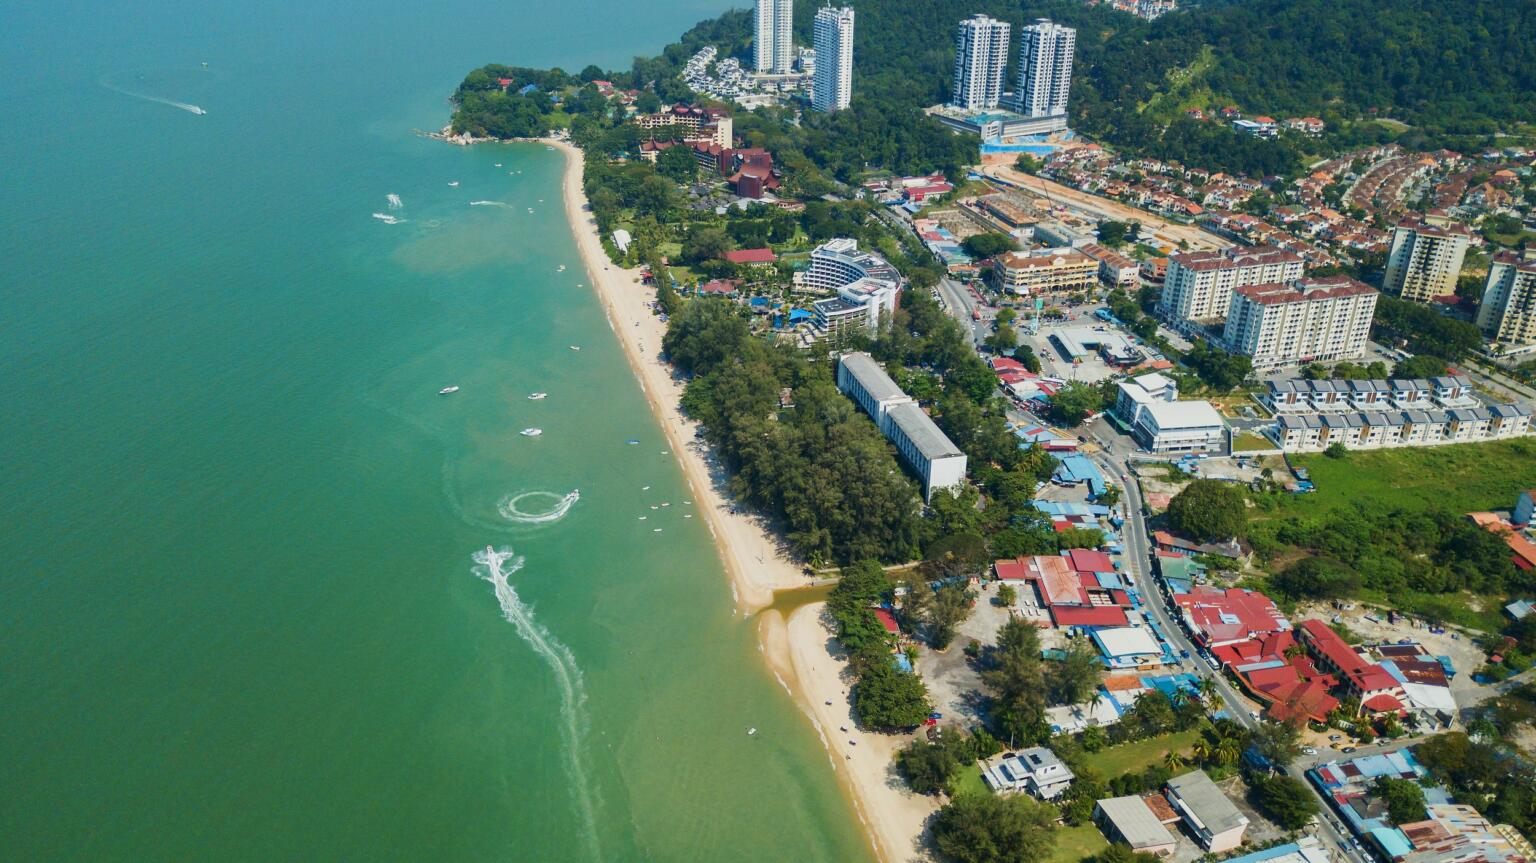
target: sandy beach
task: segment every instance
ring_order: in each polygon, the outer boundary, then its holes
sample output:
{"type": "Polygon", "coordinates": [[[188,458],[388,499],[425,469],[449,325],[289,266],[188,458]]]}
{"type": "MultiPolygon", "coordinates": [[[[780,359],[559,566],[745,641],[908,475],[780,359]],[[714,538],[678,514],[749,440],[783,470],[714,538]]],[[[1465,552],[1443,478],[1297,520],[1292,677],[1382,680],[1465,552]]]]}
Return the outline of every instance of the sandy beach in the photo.
{"type": "Polygon", "coordinates": [[[880,860],[891,863],[923,859],[918,842],[926,820],[938,808],[935,800],[910,793],[895,775],[891,760],[903,738],[859,732],[852,717],[845,663],[832,655],[834,644],[820,620],[823,602],[797,608],[787,619],[776,610],[765,611],[778,591],[811,583],[803,568],[789,558],[761,520],[737,510],[721,491],[724,477],[707,446],[695,436],[697,425],[681,414],[682,385],[660,354],[665,325],[650,309],[655,291],[642,283],[639,269],[624,269],[612,264],[604,251],[583,190],[584,161],[580,150],[563,141],[545,140],[565,154],[564,195],[567,215],[586,269],[631,365],[686,475],[730,578],[739,610],[747,616],[761,611],[760,636],[766,661],[816,728],[880,860]]]}

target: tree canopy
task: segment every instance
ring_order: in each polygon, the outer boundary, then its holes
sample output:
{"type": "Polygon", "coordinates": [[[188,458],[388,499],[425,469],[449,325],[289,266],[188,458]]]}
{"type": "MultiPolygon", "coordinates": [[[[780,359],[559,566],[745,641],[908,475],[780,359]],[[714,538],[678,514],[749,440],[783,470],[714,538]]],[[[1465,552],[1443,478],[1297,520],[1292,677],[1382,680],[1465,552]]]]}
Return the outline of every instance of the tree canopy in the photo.
{"type": "Polygon", "coordinates": [[[1219,541],[1243,537],[1246,532],[1247,513],[1243,492],[1233,484],[1207,479],[1195,479],[1170,501],[1168,512],[1169,524],[1177,531],[1197,541],[1206,542],[1219,541]]]}
{"type": "Polygon", "coordinates": [[[968,794],[957,797],[940,810],[933,823],[933,836],[939,851],[960,863],[1041,863],[1052,851],[1056,817],[1054,808],[1023,795],[968,794]]]}

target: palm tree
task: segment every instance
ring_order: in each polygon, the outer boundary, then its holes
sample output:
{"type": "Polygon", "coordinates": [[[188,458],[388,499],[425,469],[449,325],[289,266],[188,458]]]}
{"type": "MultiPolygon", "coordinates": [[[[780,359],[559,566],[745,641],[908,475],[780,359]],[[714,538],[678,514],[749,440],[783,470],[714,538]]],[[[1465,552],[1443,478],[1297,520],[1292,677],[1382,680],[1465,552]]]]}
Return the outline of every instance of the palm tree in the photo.
{"type": "Polygon", "coordinates": [[[1193,744],[1191,752],[1192,756],[1198,761],[1202,763],[1209,762],[1214,752],[1214,748],[1208,740],[1202,737],[1193,744]]]}
{"type": "Polygon", "coordinates": [[[1220,701],[1220,695],[1216,681],[1213,677],[1203,677],[1198,684],[1198,690],[1202,700],[1208,709],[1215,709],[1220,701]]]}
{"type": "Polygon", "coordinates": [[[1239,743],[1236,738],[1229,737],[1222,740],[1218,746],[1216,752],[1218,762],[1226,767],[1235,763],[1241,753],[1239,743]]]}
{"type": "Polygon", "coordinates": [[[1163,762],[1165,767],[1172,773],[1176,773],[1185,766],[1185,762],[1178,752],[1170,750],[1165,756],[1163,762]]]}

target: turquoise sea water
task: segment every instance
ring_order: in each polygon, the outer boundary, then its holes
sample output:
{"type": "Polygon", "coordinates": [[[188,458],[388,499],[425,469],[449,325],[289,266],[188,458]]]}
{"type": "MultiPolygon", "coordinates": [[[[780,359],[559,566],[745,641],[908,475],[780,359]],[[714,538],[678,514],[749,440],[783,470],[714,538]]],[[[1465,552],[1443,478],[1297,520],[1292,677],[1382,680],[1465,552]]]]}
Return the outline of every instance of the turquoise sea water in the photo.
{"type": "Polygon", "coordinates": [[[11,860],[867,860],[868,854],[815,736],[761,663],[752,624],[733,615],[728,585],[678,470],[584,278],[559,201],[560,155],[537,146],[454,148],[412,134],[446,120],[445,96],[467,68],[491,60],[534,65],[622,65],[718,9],[695,0],[655,7],[602,0],[563,3],[223,3],[3,4],[0,35],[0,401],[0,858],[11,860]],[[582,498],[556,523],[516,524],[498,509],[513,494],[535,513],[577,487],[582,498]],[[523,562],[496,556],[502,591],[474,557],[488,546],[512,550],[523,562]]]}

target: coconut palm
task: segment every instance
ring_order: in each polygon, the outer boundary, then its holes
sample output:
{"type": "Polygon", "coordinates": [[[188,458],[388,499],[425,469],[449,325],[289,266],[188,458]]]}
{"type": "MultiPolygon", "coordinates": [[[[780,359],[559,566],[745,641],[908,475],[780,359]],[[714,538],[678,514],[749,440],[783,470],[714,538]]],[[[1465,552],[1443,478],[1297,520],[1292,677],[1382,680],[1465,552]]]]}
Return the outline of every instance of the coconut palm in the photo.
{"type": "Polygon", "coordinates": [[[1236,763],[1241,753],[1240,744],[1236,738],[1229,737],[1222,740],[1216,750],[1216,756],[1219,763],[1225,766],[1229,766],[1236,763]]]}
{"type": "Polygon", "coordinates": [[[1166,769],[1172,773],[1176,773],[1184,767],[1185,763],[1183,759],[1177,751],[1169,751],[1165,756],[1163,762],[1166,769]]]}
{"type": "Polygon", "coordinates": [[[1192,756],[1198,761],[1202,763],[1208,763],[1211,759],[1214,752],[1214,748],[1209,740],[1202,737],[1193,744],[1191,751],[1192,756]]]}

